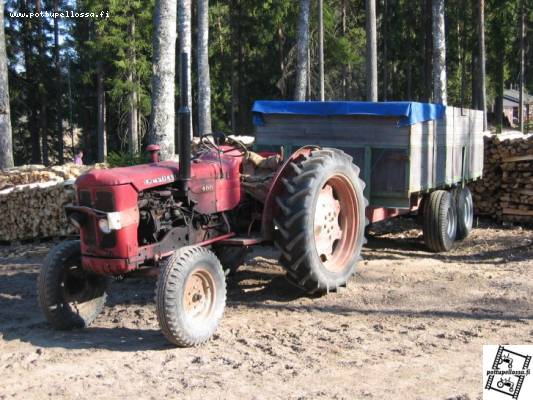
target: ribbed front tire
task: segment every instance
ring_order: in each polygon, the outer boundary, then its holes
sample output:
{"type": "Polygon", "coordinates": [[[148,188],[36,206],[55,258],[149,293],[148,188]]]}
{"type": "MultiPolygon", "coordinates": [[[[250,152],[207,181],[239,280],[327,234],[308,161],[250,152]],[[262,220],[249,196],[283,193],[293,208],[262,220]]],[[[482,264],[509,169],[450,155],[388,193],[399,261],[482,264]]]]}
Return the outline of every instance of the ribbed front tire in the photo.
{"type": "Polygon", "coordinates": [[[81,264],[81,252],[79,240],[61,242],[51,250],[44,261],[39,274],[37,288],[39,304],[45,318],[54,328],[63,330],[75,328],[84,328],[91,324],[103,309],[107,295],[108,278],[83,271],[81,264]]]}
{"type": "Polygon", "coordinates": [[[226,301],[226,287],[225,278],[221,264],[213,252],[206,248],[193,246],[189,246],[178,250],[163,262],[157,284],[155,297],[157,318],[163,334],[172,343],[180,347],[188,347],[200,345],[209,340],[215,332],[223,315],[226,301]]]}
{"type": "Polygon", "coordinates": [[[423,219],[423,231],[424,241],[429,250],[436,252],[443,252],[448,251],[453,247],[457,232],[457,210],[455,201],[453,195],[448,191],[442,190],[438,190],[429,194],[424,204],[423,219]]]}

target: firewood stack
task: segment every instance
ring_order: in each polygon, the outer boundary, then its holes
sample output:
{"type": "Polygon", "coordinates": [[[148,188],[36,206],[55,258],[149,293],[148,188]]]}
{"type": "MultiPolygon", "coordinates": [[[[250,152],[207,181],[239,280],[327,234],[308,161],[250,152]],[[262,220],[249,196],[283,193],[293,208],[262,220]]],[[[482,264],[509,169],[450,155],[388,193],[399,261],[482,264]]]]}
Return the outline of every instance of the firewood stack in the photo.
{"type": "Polygon", "coordinates": [[[483,179],[473,184],[472,189],[477,213],[481,215],[489,215],[501,221],[516,223],[533,223],[533,135],[512,134],[504,136],[496,135],[486,139],[485,146],[485,162],[483,179]]]}
{"type": "Polygon", "coordinates": [[[69,163],[68,165],[47,168],[39,165],[31,165],[0,171],[0,241],[14,241],[48,237],[65,236],[76,232],[66,220],[63,208],[64,204],[71,203],[74,199],[74,190],[73,185],[75,178],[94,166],[77,166],[69,163]]]}
{"type": "Polygon", "coordinates": [[[499,197],[501,188],[501,180],[500,157],[498,151],[497,144],[498,140],[496,136],[492,135],[488,135],[484,137],[484,156],[483,179],[474,182],[470,187],[472,192],[475,210],[475,215],[488,216],[496,216],[500,211],[499,197]]]}
{"type": "Polygon", "coordinates": [[[503,141],[500,145],[500,152],[502,159],[502,192],[500,200],[500,204],[502,209],[502,220],[508,222],[518,222],[533,223],[533,134],[529,138],[521,140],[509,140],[503,141]]]}

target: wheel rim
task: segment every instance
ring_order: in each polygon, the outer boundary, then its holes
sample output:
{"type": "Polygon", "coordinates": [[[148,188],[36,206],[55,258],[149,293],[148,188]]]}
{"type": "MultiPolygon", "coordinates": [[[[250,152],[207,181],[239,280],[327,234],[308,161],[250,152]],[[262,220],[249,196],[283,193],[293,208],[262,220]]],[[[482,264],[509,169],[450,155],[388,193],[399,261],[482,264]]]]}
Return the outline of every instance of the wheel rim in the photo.
{"type": "Polygon", "coordinates": [[[202,321],[209,318],[214,306],[216,293],[214,278],[205,268],[201,267],[192,272],[187,279],[185,283],[185,288],[183,298],[183,302],[185,314],[188,318],[194,321],[202,321]]]}
{"type": "Polygon", "coordinates": [[[325,268],[332,272],[342,271],[352,256],[355,249],[359,223],[359,217],[357,211],[359,207],[354,189],[349,179],[338,174],[328,179],[321,189],[315,206],[314,221],[314,235],[316,250],[325,268]]]}
{"type": "Polygon", "coordinates": [[[449,238],[453,238],[455,236],[456,230],[456,226],[457,222],[455,214],[454,209],[451,205],[448,209],[447,218],[447,234],[449,238]]]}
{"type": "Polygon", "coordinates": [[[465,199],[463,207],[464,219],[465,226],[468,227],[472,226],[473,222],[473,204],[472,199],[469,195],[465,199]]]}

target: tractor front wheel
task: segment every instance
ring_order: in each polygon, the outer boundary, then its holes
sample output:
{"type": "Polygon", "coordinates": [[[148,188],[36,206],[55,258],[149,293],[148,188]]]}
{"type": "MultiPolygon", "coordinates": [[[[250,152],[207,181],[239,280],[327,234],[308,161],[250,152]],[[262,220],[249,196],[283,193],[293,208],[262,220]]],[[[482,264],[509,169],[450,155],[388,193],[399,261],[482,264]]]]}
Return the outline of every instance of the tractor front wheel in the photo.
{"type": "Polygon", "coordinates": [[[40,271],[38,279],[38,298],[41,310],[49,323],[57,329],[85,328],[99,315],[103,308],[106,300],[107,278],[99,275],[92,274],[83,270],[81,264],[81,252],[79,240],[62,242],[51,250],[45,259],[40,271]]]}
{"type": "Polygon", "coordinates": [[[226,299],[226,288],[225,277],[220,262],[212,251],[202,247],[189,246],[178,250],[163,262],[157,284],[155,297],[157,316],[162,332],[169,341],[180,347],[189,347],[199,345],[210,339],[215,332],[223,315],[226,299]]]}
{"type": "Polygon", "coordinates": [[[278,233],[275,243],[281,251],[280,261],[287,271],[287,277],[290,282],[310,293],[323,293],[336,290],[339,286],[343,286],[354,273],[364,240],[364,233],[366,222],[365,213],[366,201],[363,194],[364,184],[359,178],[359,168],[352,163],[351,157],[337,149],[326,149],[312,151],[309,155],[303,155],[289,164],[292,174],[282,180],[285,187],[283,192],[276,200],[279,212],[274,222],[278,229],[278,233]]]}

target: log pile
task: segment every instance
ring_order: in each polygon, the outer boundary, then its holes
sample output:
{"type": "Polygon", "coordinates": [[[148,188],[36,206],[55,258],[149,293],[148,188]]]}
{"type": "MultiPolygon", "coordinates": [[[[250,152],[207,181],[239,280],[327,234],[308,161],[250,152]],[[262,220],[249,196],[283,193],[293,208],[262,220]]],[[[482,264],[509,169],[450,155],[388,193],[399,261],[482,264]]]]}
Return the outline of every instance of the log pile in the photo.
{"type": "Polygon", "coordinates": [[[73,185],[75,178],[94,166],[76,166],[72,164],[62,166],[46,168],[38,165],[31,165],[0,171],[0,212],[2,216],[0,226],[0,241],[14,241],[48,237],[65,236],[76,232],[66,220],[64,213],[63,206],[74,201],[74,190],[73,185]]]}
{"type": "Polygon", "coordinates": [[[488,215],[500,221],[515,223],[533,223],[533,135],[513,135],[505,136],[494,135],[485,139],[485,157],[484,176],[482,180],[474,183],[472,189],[476,211],[479,215],[488,215]]]}

